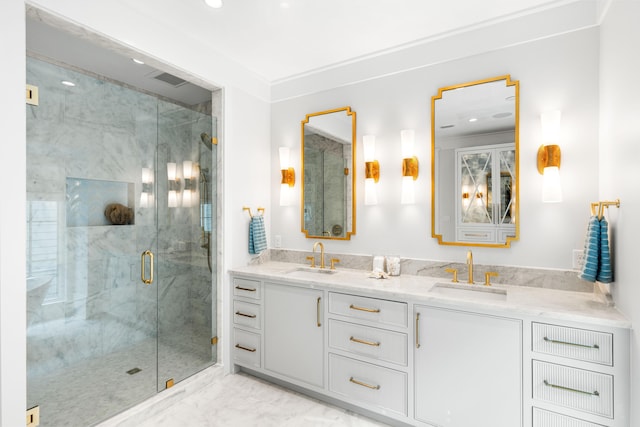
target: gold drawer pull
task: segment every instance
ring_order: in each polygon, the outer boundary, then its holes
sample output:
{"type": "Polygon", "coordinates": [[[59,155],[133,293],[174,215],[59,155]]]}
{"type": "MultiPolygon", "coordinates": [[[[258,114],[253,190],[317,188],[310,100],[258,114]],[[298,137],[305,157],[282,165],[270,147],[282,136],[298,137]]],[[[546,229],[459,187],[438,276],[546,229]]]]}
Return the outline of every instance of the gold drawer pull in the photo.
{"type": "Polygon", "coordinates": [[[568,391],[594,396],[598,396],[600,395],[598,391],[590,392],[585,391],[571,388],[558,385],[550,383],[546,380],[543,381],[543,382],[545,386],[568,391]]]}
{"type": "Polygon", "coordinates": [[[544,341],[556,344],[561,344],[574,346],[579,347],[595,349],[599,349],[599,345],[598,344],[588,345],[581,344],[562,341],[550,339],[549,338],[545,336],[543,339],[544,341]]]}
{"type": "Polygon", "coordinates": [[[375,390],[379,390],[380,389],[380,385],[371,385],[360,381],[355,379],[352,377],[350,377],[349,381],[355,384],[375,390]]]}
{"type": "Polygon", "coordinates": [[[321,301],[321,297],[317,297],[317,327],[321,327],[322,326],[321,321],[321,306],[320,308],[321,301]]]}
{"type": "Polygon", "coordinates": [[[373,313],[379,313],[380,311],[380,309],[374,309],[363,307],[356,306],[353,304],[352,304],[348,307],[351,309],[356,310],[373,313]]]}
{"type": "Polygon", "coordinates": [[[245,347],[239,344],[236,344],[235,347],[242,350],[250,352],[256,352],[256,350],[255,348],[251,349],[252,348],[245,347]]]}
{"type": "Polygon", "coordinates": [[[375,342],[364,340],[359,339],[352,336],[350,337],[350,341],[357,343],[363,344],[376,347],[380,346],[380,342],[375,342]]]}
{"type": "Polygon", "coordinates": [[[256,292],[256,289],[254,288],[247,288],[239,286],[237,286],[234,288],[239,290],[251,292],[256,292]]]}
{"type": "Polygon", "coordinates": [[[256,315],[254,314],[249,314],[243,313],[239,311],[236,311],[235,314],[241,316],[251,318],[256,318],[256,315]]]}

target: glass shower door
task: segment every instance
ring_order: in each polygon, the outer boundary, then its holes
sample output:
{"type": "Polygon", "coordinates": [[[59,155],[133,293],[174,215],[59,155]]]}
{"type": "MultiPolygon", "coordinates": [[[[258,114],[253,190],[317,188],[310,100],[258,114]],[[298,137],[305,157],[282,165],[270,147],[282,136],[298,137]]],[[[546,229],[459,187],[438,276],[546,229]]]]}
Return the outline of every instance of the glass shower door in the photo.
{"type": "Polygon", "coordinates": [[[215,133],[216,124],[206,107],[203,112],[186,109],[171,103],[160,101],[158,105],[158,230],[158,390],[162,390],[210,365],[215,362],[216,340],[214,331],[216,298],[215,273],[215,213],[216,159],[215,133]]]}
{"type": "MultiPolygon", "coordinates": [[[[29,286],[27,292],[27,399],[29,407],[39,405],[41,426],[91,425],[157,393],[157,338],[158,288],[154,280],[147,284],[142,282],[141,255],[145,250],[157,254],[157,220],[154,202],[142,197],[144,193],[154,198],[153,182],[142,182],[151,177],[156,166],[157,114],[156,98],[94,77],[33,58],[27,58],[27,80],[40,88],[40,105],[27,107],[27,265],[29,286]],[[72,81],[75,87],[61,85],[60,81],[72,81]]],[[[153,271],[148,258],[144,276],[148,279],[153,271]]]]}

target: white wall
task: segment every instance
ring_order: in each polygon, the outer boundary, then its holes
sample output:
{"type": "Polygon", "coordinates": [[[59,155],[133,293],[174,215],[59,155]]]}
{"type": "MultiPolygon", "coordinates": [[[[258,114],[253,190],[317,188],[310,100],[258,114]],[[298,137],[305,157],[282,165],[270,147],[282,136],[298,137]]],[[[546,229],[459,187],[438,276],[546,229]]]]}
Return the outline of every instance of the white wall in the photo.
{"type": "Polygon", "coordinates": [[[600,141],[600,198],[608,200],[621,198],[621,209],[609,209],[615,280],[611,287],[616,303],[635,326],[632,332],[632,374],[631,379],[632,389],[630,401],[637,403],[631,407],[631,425],[640,425],[640,338],[640,333],[637,326],[640,322],[640,284],[638,280],[637,258],[640,233],[640,200],[637,183],[640,179],[640,169],[637,162],[640,157],[640,127],[637,120],[640,115],[640,81],[636,73],[640,66],[640,58],[637,54],[640,28],[637,24],[637,18],[640,14],[640,2],[628,0],[618,0],[612,2],[601,28],[601,41],[600,112],[601,116],[600,141]]]}
{"type": "MultiPolygon", "coordinates": [[[[245,215],[242,211],[243,204],[259,204],[269,209],[269,184],[262,178],[269,175],[270,164],[264,161],[269,152],[269,85],[227,58],[222,57],[205,44],[198,43],[185,32],[173,28],[170,15],[160,20],[145,11],[136,10],[134,2],[98,2],[42,0],[30,3],[58,17],[127,46],[180,70],[184,70],[212,86],[225,87],[223,135],[219,135],[225,164],[222,190],[223,210],[229,219],[223,222],[223,234],[227,240],[246,241],[245,215]]],[[[25,3],[18,0],[11,0],[0,5],[1,49],[5,66],[0,71],[4,86],[0,107],[3,135],[0,145],[0,158],[6,161],[0,171],[2,182],[6,183],[0,208],[0,427],[24,424],[26,404],[26,309],[24,227],[26,192],[25,184],[26,170],[25,159],[26,147],[24,86],[25,82],[25,3]]],[[[220,269],[225,272],[229,266],[247,263],[247,258],[238,245],[223,243],[225,255],[220,269]]]]}
{"type": "Polygon", "coordinates": [[[25,78],[24,4],[18,0],[2,3],[0,14],[0,26],[3,35],[0,39],[0,48],[4,65],[0,72],[3,81],[2,100],[0,104],[2,135],[0,142],[0,158],[3,164],[0,168],[0,182],[5,183],[0,202],[0,426],[7,427],[24,425],[26,405],[26,314],[25,249],[26,163],[26,137],[25,78]]]}
{"type": "MultiPolygon", "coordinates": [[[[507,74],[520,82],[520,164],[521,228],[520,241],[512,243],[511,249],[474,248],[474,258],[480,264],[507,265],[570,269],[573,249],[582,247],[590,203],[598,198],[598,84],[599,34],[597,28],[588,28],[527,43],[493,49],[462,58],[414,68],[405,71],[344,85],[276,102],[272,106],[272,200],[273,211],[271,237],[281,234],[284,249],[310,250],[314,240],[307,240],[300,231],[299,194],[294,206],[278,207],[278,171],[277,146],[288,145],[297,158],[300,154],[300,121],[309,113],[349,105],[357,114],[357,158],[362,159],[362,134],[376,134],[376,154],[380,162],[381,174],[378,186],[378,206],[363,205],[363,161],[357,162],[357,234],[349,241],[325,241],[326,250],[331,252],[369,254],[393,254],[422,259],[463,261],[466,248],[439,246],[431,236],[430,177],[430,118],[431,98],[440,87],[507,74]],[[541,177],[536,170],[536,154],[541,141],[540,113],[548,109],[561,109],[563,113],[561,148],[564,203],[544,205],[541,201],[541,177]],[[401,174],[400,131],[408,128],[415,129],[417,150],[420,166],[415,205],[401,205],[399,199],[401,174]]],[[[467,35],[469,43],[473,43],[478,34],[472,32],[467,35]]],[[[429,64],[429,58],[423,58],[424,63],[429,64]]],[[[299,189],[301,177],[295,185],[299,189]]],[[[347,74],[352,69],[344,67],[347,74]]]]}

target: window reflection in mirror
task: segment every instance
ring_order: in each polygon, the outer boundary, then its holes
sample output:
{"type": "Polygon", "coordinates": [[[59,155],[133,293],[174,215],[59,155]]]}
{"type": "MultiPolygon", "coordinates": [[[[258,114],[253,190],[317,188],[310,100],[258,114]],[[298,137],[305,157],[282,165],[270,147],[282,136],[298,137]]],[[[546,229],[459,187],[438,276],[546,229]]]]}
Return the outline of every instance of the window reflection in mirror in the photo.
{"type": "Polygon", "coordinates": [[[317,238],[349,240],[351,235],[355,233],[355,144],[356,114],[347,107],[309,114],[302,123],[302,201],[301,214],[302,230],[308,238],[317,238]]]}
{"type": "Polygon", "coordinates": [[[519,234],[518,187],[518,146],[519,84],[507,75],[443,88],[432,99],[432,235],[440,244],[451,245],[509,247],[512,240],[517,240],[519,234]]]}

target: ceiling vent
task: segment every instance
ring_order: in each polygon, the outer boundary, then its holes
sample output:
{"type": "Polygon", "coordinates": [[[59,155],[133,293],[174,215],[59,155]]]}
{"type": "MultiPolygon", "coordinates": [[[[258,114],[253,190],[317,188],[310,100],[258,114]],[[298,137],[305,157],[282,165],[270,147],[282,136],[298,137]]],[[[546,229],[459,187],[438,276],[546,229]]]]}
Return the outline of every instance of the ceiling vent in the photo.
{"type": "Polygon", "coordinates": [[[157,75],[153,76],[154,79],[159,80],[168,84],[174,87],[179,87],[184,84],[188,82],[184,80],[171,74],[165,72],[157,75]]]}

